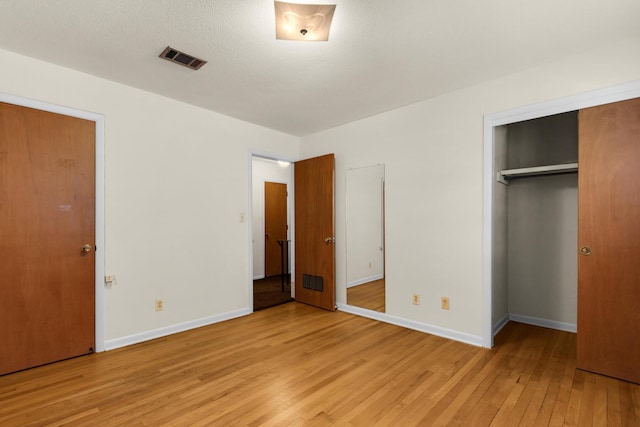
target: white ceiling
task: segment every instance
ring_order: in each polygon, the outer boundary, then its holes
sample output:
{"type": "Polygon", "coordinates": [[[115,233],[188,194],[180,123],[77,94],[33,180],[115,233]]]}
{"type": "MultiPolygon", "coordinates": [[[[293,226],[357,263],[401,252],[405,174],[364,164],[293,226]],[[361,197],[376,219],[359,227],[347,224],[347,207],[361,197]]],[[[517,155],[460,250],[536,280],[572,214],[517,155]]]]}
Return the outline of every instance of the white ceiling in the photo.
{"type": "Polygon", "coordinates": [[[337,4],[329,42],[298,42],[275,40],[273,0],[0,0],[0,48],[12,51],[170,97],[289,134],[303,136],[464,87],[627,38],[640,36],[640,0],[352,0],[318,1],[337,4]],[[210,62],[197,72],[157,57],[168,45],[210,62]]]}

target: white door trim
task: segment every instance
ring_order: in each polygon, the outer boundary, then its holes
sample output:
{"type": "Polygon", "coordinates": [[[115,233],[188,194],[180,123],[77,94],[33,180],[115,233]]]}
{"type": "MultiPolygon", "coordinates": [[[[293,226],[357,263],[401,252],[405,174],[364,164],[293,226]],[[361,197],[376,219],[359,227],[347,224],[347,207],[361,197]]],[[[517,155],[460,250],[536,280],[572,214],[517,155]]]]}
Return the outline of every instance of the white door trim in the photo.
{"type": "Polygon", "coordinates": [[[95,122],[95,148],[96,160],[95,171],[96,175],[95,202],[95,237],[96,241],[95,268],[95,352],[105,351],[105,326],[104,322],[105,316],[104,310],[105,240],[105,218],[104,209],[105,205],[104,160],[104,115],[76,109],[12,95],[0,93],[0,102],[11,104],[88,120],[95,122]]]}
{"type": "Polygon", "coordinates": [[[482,346],[489,348],[493,347],[492,296],[492,272],[493,258],[492,254],[493,242],[493,183],[495,179],[494,163],[495,155],[494,127],[503,125],[567,112],[609,103],[640,97],[640,80],[632,82],[587,92],[576,95],[517,108],[484,116],[484,127],[483,194],[483,307],[482,346]]]}

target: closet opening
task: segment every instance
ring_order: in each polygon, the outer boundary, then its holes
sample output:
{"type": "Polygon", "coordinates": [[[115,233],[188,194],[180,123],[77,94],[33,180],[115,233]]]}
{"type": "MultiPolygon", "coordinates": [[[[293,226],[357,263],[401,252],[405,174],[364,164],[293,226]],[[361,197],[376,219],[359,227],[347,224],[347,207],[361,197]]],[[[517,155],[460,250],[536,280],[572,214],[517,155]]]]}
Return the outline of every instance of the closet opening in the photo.
{"type": "Polygon", "coordinates": [[[578,170],[578,111],[564,113],[494,127],[494,162],[496,175],[493,181],[493,223],[492,292],[493,324],[500,328],[509,320],[572,332],[577,332],[577,310],[578,170]]]}
{"type": "Polygon", "coordinates": [[[640,374],[637,363],[640,347],[636,346],[637,324],[637,266],[629,259],[639,259],[637,223],[640,219],[640,208],[634,195],[640,152],[636,136],[640,131],[640,81],[637,81],[484,116],[484,135],[483,306],[483,346],[492,348],[494,337],[509,320],[568,331],[576,333],[576,368],[640,384],[640,374]],[[579,164],[575,166],[578,150],[579,139],[579,164]],[[578,183],[573,178],[578,168],[578,183]]]}

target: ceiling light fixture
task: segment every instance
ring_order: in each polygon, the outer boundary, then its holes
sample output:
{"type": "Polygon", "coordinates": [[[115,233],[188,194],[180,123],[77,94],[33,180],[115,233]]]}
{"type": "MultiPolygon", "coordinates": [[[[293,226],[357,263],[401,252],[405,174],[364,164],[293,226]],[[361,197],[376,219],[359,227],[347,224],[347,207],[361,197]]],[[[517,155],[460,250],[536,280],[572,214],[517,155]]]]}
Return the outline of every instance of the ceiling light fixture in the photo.
{"type": "Polygon", "coordinates": [[[329,32],[336,5],[324,5],[298,4],[275,1],[276,35],[276,39],[281,40],[314,41],[327,41],[329,36],[329,32]]]}

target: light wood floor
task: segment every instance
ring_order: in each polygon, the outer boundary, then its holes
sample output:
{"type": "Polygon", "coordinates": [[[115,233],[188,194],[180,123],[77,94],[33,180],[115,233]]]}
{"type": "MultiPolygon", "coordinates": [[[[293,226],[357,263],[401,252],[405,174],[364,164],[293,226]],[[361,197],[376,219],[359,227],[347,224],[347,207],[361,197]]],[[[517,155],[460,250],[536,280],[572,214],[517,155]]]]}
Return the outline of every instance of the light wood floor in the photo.
{"type": "Polygon", "coordinates": [[[385,312],[385,279],[381,279],[348,288],[347,289],[347,304],[376,311],[381,312],[385,312]]]}
{"type": "Polygon", "coordinates": [[[112,426],[275,425],[279,426],[370,425],[409,426],[413,425],[508,426],[525,425],[640,426],[640,386],[575,370],[575,335],[510,322],[500,334],[493,350],[483,349],[341,312],[327,312],[293,302],[255,313],[249,316],[117,350],[87,356],[0,377],[0,426],[61,425],[112,426]]]}

